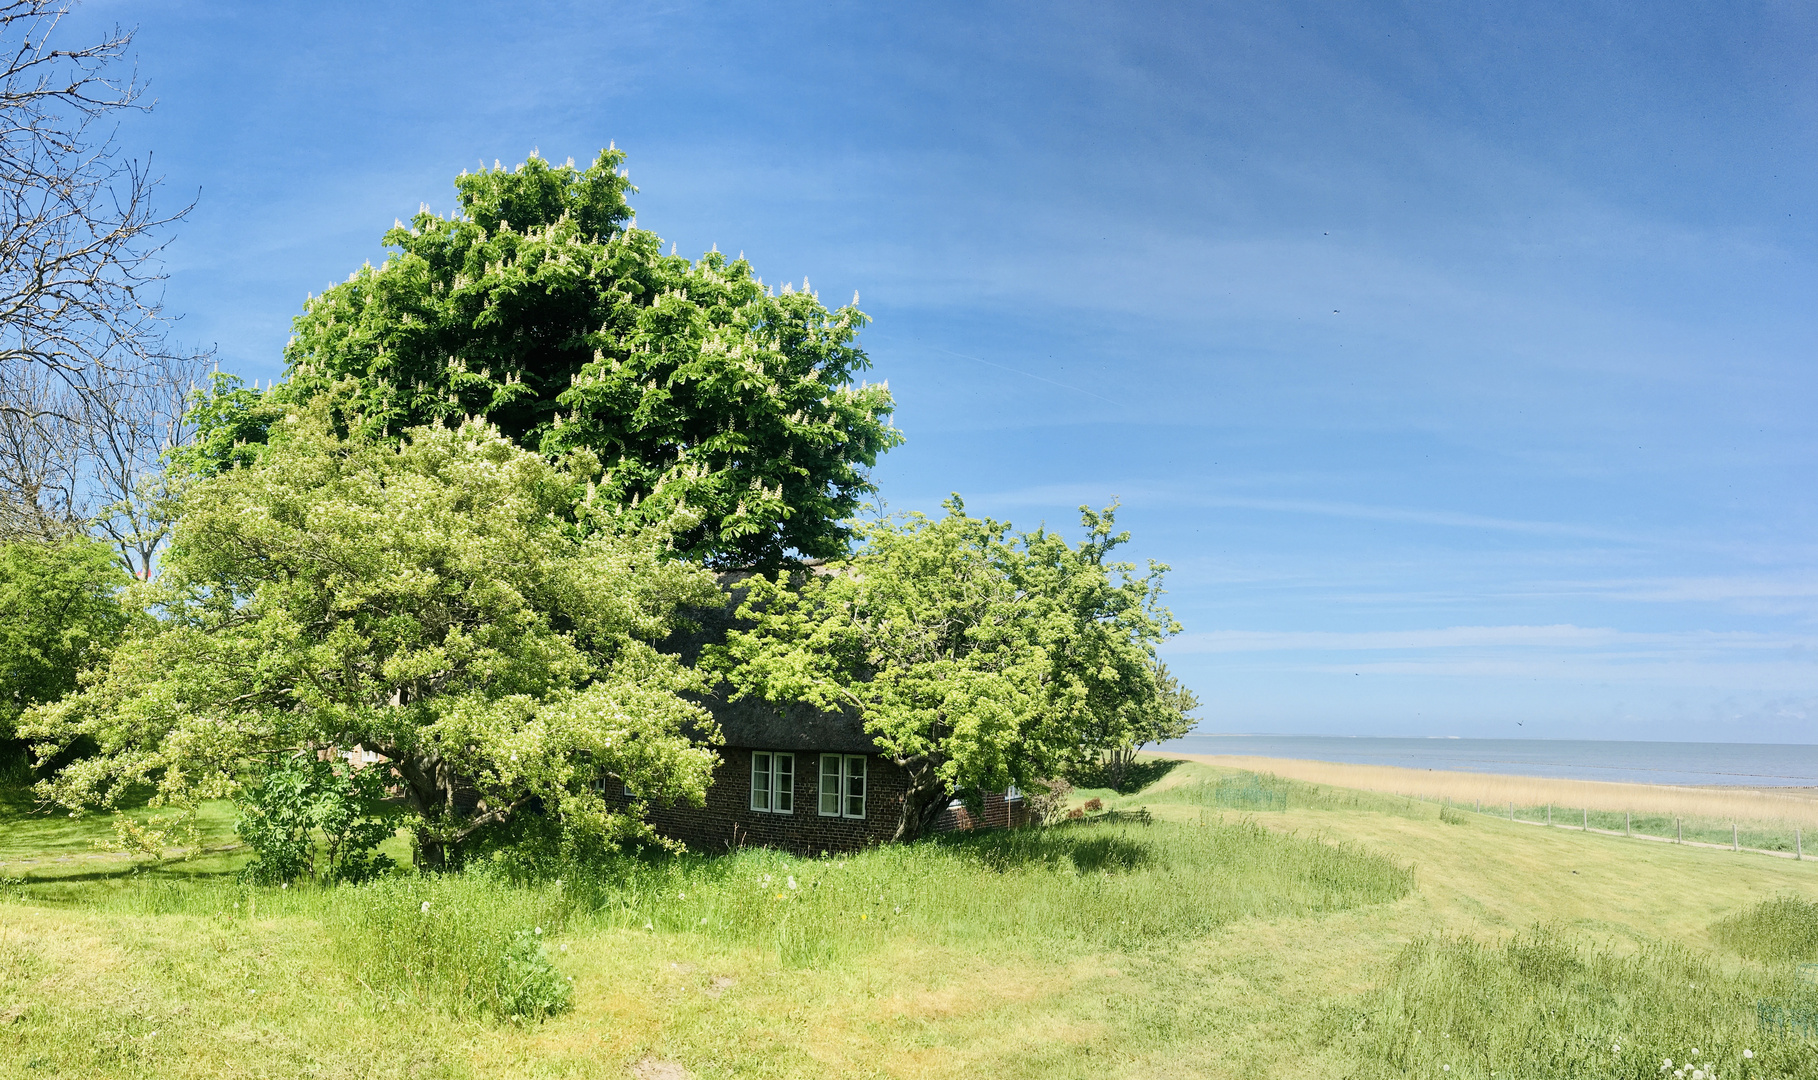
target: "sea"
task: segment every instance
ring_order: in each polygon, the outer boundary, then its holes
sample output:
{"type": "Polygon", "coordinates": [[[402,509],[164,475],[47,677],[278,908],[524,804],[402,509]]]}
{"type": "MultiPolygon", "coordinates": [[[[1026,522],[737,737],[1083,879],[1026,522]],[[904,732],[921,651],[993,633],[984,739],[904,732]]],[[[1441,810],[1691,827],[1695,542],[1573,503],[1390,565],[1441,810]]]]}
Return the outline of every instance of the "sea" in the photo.
{"type": "Polygon", "coordinates": [[[1683,785],[1818,787],[1818,745],[1520,739],[1418,738],[1244,734],[1194,735],[1161,744],[1154,749],[1184,753],[1252,756],[1539,777],[1683,785]]]}

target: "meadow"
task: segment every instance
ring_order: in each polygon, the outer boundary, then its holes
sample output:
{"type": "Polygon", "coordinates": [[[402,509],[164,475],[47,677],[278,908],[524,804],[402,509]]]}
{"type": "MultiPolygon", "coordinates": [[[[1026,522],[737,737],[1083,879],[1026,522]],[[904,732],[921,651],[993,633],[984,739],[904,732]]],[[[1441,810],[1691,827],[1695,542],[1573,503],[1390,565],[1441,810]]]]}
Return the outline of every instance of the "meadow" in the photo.
{"type": "Polygon", "coordinates": [[[1818,867],[1810,862],[1525,825],[1424,800],[1188,763],[1150,766],[1151,785],[1134,795],[1080,791],[1105,809],[1048,829],[973,834],[825,859],[748,849],[729,856],[633,857],[528,883],[491,869],[337,889],[249,887],[236,880],[225,813],[211,814],[202,857],[156,864],[90,855],[106,824],[36,816],[15,798],[0,824],[0,1076],[593,1077],[597,1076],[1498,1077],[1818,1077],[1817,986],[1807,980],[1818,957],[1818,867]]]}

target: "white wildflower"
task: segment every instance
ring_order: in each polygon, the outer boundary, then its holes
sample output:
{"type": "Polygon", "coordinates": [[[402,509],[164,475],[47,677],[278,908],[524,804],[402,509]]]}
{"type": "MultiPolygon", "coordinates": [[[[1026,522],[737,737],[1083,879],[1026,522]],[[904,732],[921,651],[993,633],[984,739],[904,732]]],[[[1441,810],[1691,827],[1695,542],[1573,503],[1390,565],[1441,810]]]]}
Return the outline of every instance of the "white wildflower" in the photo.
{"type": "Polygon", "coordinates": [[[1752,1049],[1745,1049],[1742,1056],[1746,1059],[1751,1059],[1754,1057],[1752,1049]]]}
{"type": "Polygon", "coordinates": [[[420,913],[427,914],[431,906],[429,901],[422,901],[420,908],[420,913]]]}
{"type": "Polygon", "coordinates": [[[704,925],[708,923],[708,917],[703,916],[700,921],[701,924],[704,925]]]}
{"type": "Polygon", "coordinates": [[[543,934],[543,929],[539,926],[534,928],[534,933],[539,936],[543,934]]]}
{"type": "Polygon", "coordinates": [[[787,878],[787,888],[791,890],[796,890],[798,887],[796,880],[792,875],[787,878]]]}

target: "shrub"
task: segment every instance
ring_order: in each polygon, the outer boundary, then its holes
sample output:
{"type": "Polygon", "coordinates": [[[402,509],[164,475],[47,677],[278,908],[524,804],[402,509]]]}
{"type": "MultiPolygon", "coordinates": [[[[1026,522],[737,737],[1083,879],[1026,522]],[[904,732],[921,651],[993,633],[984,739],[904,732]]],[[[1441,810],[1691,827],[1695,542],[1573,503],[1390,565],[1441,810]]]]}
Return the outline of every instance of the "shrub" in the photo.
{"type": "Polygon", "coordinates": [[[316,878],[317,834],[323,836],[326,881],[355,883],[371,879],[394,867],[391,858],[375,851],[395,830],[378,816],[385,793],[383,768],[341,770],[329,762],[295,757],[264,769],[255,782],[246,789],[235,829],[256,854],[242,871],[247,880],[261,884],[278,884],[316,878]]]}

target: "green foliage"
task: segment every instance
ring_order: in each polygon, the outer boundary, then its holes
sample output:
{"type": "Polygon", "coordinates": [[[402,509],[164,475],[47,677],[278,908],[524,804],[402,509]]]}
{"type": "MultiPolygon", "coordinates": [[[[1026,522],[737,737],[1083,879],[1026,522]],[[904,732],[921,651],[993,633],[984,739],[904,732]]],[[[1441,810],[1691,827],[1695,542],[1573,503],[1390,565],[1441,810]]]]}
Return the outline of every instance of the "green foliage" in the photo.
{"type": "Polygon", "coordinates": [[[751,628],[733,631],[708,660],[731,681],[735,693],[855,712],[886,754],[911,772],[898,838],[920,835],[947,804],[949,793],[1033,786],[1104,747],[1122,745],[1165,704],[1155,677],[1154,645],[1178,627],[1159,602],[1161,565],[1142,576],[1106,555],[1129,537],[1114,532],[1113,512],[1081,510],[1088,537],[1076,547],[1046,530],[1011,536],[1008,524],[970,517],[956,495],[940,520],[913,514],[902,520],[861,524],[859,552],[814,574],[750,578],[739,614],[751,628]]]}
{"type": "Polygon", "coordinates": [[[1818,903],[1791,894],[1768,900],[1720,921],[1712,927],[1713,938],[1744,957],[1767,962],[1793,962],[1818,960],[1818,903]]]}
{"type": "Polygon", "coordinates": [[[1757,1027],[1758,1004],[1766,995],[1787,990],[1787,980],[1745,970],[1727,970],[1704,956],[1670,946],[1652,945],[1632,955],[1579,946],[1555,930],[1538,929],[1499,944],[1446,936],[1419,939],[1407,946],[1388,972],[1383,986],[1361,1010],[1334,1010],[1328,1019],[1335,1035],[1352,1043],[1363,1064],[1358,1077],[1442,1076],[1481,1080],[1491,1077],[1558,1077],[1657,1080],[1662,1076],[1691,1076],[1693,1069],[1722,1076],[1818,1076],[1818,1044],[1778,1036],[1757,1027]]]}
{"type": "Polygon", "coordinates": [[[334,939],[341,962],[382,998],[402,996],[441,1005],[459,1014],[479,1014],[507,1020],[539,1020],[572,1008],[574,984],[554,966],[545,942],[564,922],[570,906],[563,902],[559,885],[549,889],[513,888],[481,874],[462,876],[382,879],[337,893],[324,920],[334,939]]]}
{"type": "Polygon", "coordinates": [[[0,740],[11,739],[22,711],[36,704],[56,701],[75,688],[79,670],[101,659],[123,636],[130,618],[116,597],[129,580],[107,545],[80,537],[52,543],[24,541],[0,545],[0,740]]]}
{"type": "MultiPolygon", "coordinates": [[[[597,849],[647,832],[637,815],[615,810],[595,790],[604,775],[616,773],[652,799],[701,801],[715,755],[690,737],[715,735],[707,713],[680,695],[704,689],[701,678],[649,644],[672,632],[678,607],[716,604],[721,595],[709,574],[667,558],[660,535],[583,534],[572,522],[577,505],[586,514],[586,462],[571,468],[519,449],[486,425],[417,429],[400,442],[337,435],[321,403],[286,414],[257,460],[190,485],[161,577],[139,586],[139,602],[160,614],[156,623],[130,638],[68,698],[29,714],[21,729],[50,750],[87,735],[101,748],[41,785],[42,794],[69,807],[117,809],[133,785],[152,785],[154,809],[235,795],[247,764],[295,747],[366,747],[399,772],[415,822],[419,861],[434,867],[457,861],[468,838],[523,811],[549,814],[577,844],[597,849]]],[[[155,850],[169,833],[121,820],[130,840],[155,850]]]]}
{"type": "Polygon", "coordinates": [[[256,853],[242,872],[247,879],[264,885],[315,879],[319,833],[324,849],[326,883],[367,881],[393,867],[391,858],[375,850],[396,831],[383,817],[380,805],[385,798],[386,769],[373,767],[343,771],[330,762],[292,755],[259,770],[257,780],[242,790],[236,832],[256,853]]]}
{"type": "Polygon", "coordinates": [[[185,474],[207,477],[225,469],[252,465],[266,446],[272,425],[286,413],[284,403],[266,392],[248,387],[240,377],[216,371],[211,377],[209,387],[192,390],[186,420],[195,427],[195,438],[170,452],[170,464],[185,474]]]}
{"type": "MultiPolygon", "coordinates": [[[[774,564],[790,549],[815,558],[843,554],[848,536],[841,524],[873,489],[865,471],[902,437],[887,421],[893,405],[887,387],[852,384],[869,362],[855,341],[867,318],[853,305],[829,311],[807,287],[766,288],[747,262],[714,251],[695,261],[663,253],[660,237],[632,226],[621,152],[607,149],[590,167],[553,166],[535,155],[519,167],[464,174],[456,181],[460,213],[446,218],[424,210],[383,236],[393,255],[309,301],[286,351],[287,379],[274,396],[292,407],[319,394],[336,393],[338,422],[368,437],[394,435],[414,426],[484,417],[519,444],[552,457],[585,447],[601,461],[600,497],[630,525],[679,523],[674,542],[684,553],[734,565],[774,564]]],[[[220,382],[194,413],[202,430],[195,467],[206,473],[246,454],[272,420],[257,394],[220,382]]]]}

